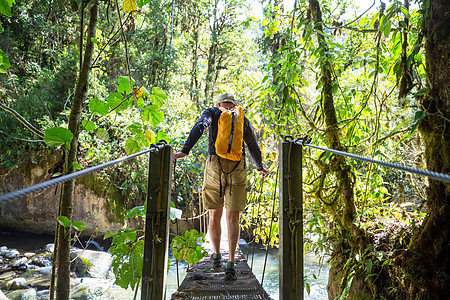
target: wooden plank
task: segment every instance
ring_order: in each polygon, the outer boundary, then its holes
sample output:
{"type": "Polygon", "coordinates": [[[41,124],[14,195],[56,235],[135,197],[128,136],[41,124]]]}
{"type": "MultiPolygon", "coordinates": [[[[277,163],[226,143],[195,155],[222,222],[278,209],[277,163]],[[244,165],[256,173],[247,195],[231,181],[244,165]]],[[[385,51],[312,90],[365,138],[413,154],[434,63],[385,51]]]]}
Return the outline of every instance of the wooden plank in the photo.
{"type": "Polygon", "coordinates": [[[271,299],[260,284],[252,272],[239,248],[238,248],[235,255],[235,262],[237,277],[237,281],[225,281],[225,267],[228,260],[228,252],[222,252],[222,267],[216,270],[211,267],[210,257],[206,257],[188,271],[184,280],[177,291],[172,296],[171,300],[200,299],[271,299]]]}

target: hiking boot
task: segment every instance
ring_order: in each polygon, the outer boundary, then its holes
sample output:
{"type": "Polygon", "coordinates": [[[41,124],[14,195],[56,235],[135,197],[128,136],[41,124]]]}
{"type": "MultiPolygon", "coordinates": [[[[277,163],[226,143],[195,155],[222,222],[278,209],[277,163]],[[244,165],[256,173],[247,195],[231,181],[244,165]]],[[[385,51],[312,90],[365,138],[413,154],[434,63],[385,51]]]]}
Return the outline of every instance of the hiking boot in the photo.
{"type": "Polygon", "coordinates": [[[235,267],[233,262],[228,262],[226,267],[225,270],[225,280],[228,281],[233,281],[237,280],[237,277],[235,267]]]}
{"type": "Polygon", "coordinates": [[[220,268],[222,266],[221,259],[221,254],[214,254],[216,253],[212,254],[210,259],[212,264],[212,267],[215,269],[220,268]]]}

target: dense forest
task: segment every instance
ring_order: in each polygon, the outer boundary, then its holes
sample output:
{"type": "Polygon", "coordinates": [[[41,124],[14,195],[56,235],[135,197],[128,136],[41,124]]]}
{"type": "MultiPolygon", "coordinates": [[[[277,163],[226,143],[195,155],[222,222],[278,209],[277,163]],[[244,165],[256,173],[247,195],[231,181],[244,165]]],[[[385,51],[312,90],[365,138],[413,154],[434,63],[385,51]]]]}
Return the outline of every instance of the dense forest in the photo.
{"type": "MultiPolygon", "coordinates": [[[[69,0],[0,0],[0,175],[29,162],[31,153],[61,152],[62,173],[68,173],[140,151],[164,138],[176,150],[181,148],[192,125],[205,108],[214,106],[221,93],[234,92],[254,128],[261,146],[264,162],[271,173],[264,186],[263,197],[249,199],[246,211],[253,212],[257,201],[262,203],[263,215],[272,215],[272,195],[277,191],[278,147],[285,135],[310,136],[312,144],[446,174],[450,174],[450,0],[374,1],[364,12],[351,0],[266,1],[222,0],[69,0]]],[[[330,299],[446,299],[450,284],[450,206],[450,185],[439,181],[345,158],[341,156],[304,148],[303,186],[304,232],[306,249],[329,257],[331,267],[327,290],[330,299]]],[[[185,210],[198,204],[207,142],[204,136],[189,156],[178,164],[174,179],[173,206],[185,210]]],[[[121,191],[121,206],[125,211],[143,205],[147,169],[143,161],[132,161],[100,174],[121,191]]],[[[69,240],[59,223],[57,259],[59,263],[56,299],[69,299],[69,240]]],[[[262,230],[248,226],[251,213],[242,214],[243,227],[261,243],[276,247],[278,243],[278,224],[267,217],[262,230]]],[[[72,220],[74,180],[62,187],[59,215],[72,220]]],[[[256,170],[250,169],[250,183],[261,184],[256,170]]]]}

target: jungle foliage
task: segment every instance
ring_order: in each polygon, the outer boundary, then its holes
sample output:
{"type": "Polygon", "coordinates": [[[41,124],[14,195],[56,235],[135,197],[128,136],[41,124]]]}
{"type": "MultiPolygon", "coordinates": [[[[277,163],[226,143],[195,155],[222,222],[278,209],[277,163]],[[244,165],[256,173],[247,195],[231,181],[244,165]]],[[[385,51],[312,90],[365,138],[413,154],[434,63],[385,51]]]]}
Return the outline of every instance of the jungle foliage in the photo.
{"type": "MultiPolygon", "coordinates": [[[[448,22],[449,4],[435,0],[373,2],[370,10],[357,12],[353,1],[318,0],[298,1],[289,9],[280,0],[253,2],[241,0],[108,1],[48,1],[0,0],[0,136],[0,165],[10,168],[20,165],[24,151],[38,151],[53,146],[69,149],[74,135],[79,140],[74,161],[66,161],[66,168],[80,169],[136,152],[163,138],[178,150],[197,118],[222,92],[233,92],[245,110],[259,139],[265,163],[272,175],[263,181],[255,171],[250,171],[248,205],[241,218],[243,231],[254,242],[273,247],[278,244],[278,145],[285,135],[309,136],[316,145],[448,174],[450,169],[448,83],[448,22]],[[90,43],[94,49],[85,94],[75,132],[69,126],[76,85],[80,78],[85,48],[90,43]],[[94,38],[87,40],[88,9],[99,5],[99,16],[94,38]],[[263,12],[260,17],[249,15],[252,6],[263,12]]],[[[331,268],[328,289],[329,299],[432,299],[441,296],[448,288],[448,264],[443,253],[449,249],[448,184],[304,147],[304,222],[305,248],[330,259],[331,268]],[[438,224],[445,230],[441,237],[433,224],[438,224]]],[[[189,155],[175,166],[172,199],[177,208],[193,211],[198,209],[207,140],[203,137],[189,155]]],[[[146,162],[144,158],[101,173],[123,194],[121,206],[130,209],[143,205],[146,192],[146,162]]],[[[124,229],[112,238],[119,258],[127,254],[137,257],[142,249],[135,231],[124,229]]],[[[139,261],[131,260],[128,265],[115,265],[117,275],[123,270],[131,276],[117,276],[123,286],[135,286],[139,277],[139,261]]],[[[191,256],[197,259],[203,254],[189,234],[173,242],[176,249],[196,249],[191,256]]]]}

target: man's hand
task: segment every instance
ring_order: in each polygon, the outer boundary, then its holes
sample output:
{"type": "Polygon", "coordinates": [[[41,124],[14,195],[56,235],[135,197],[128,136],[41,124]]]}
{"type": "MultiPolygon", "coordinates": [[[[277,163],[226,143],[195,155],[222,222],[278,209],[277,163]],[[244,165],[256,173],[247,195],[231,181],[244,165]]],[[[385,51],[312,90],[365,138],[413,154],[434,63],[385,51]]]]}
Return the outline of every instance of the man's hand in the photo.
{"type": "Polygon", "coordinates": [[[265,178],[269,175],[269,171],[263,167],[264,168],[259,171],[264,177],[265,178]]]}
{"type": "Polygon", "coordinates": [[[177,152],[173,154],[173,159],[176,160],[184,157],[188,154],[186,154],[182,152],[177,152]]]}

